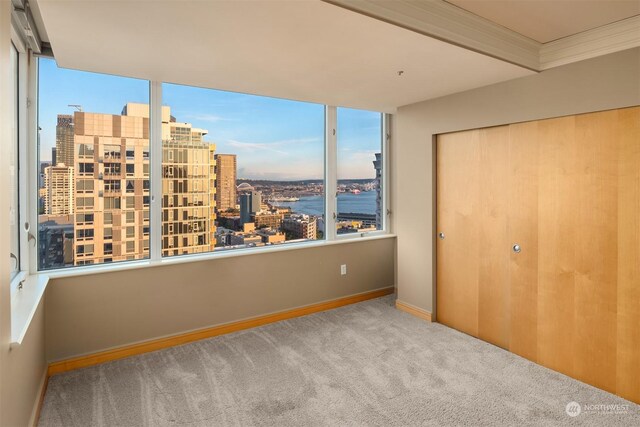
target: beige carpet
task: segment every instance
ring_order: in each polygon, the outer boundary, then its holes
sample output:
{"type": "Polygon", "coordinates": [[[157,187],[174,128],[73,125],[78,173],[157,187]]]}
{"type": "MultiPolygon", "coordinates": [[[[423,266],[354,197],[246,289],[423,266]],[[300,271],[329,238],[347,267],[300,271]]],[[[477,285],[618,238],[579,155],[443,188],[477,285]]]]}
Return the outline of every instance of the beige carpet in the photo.
{"type": "Polygon", "coordinates": [[[640,426],[639,406],[534,364],[503,350],[438,324],[430,324],[395,309],[392,296],[299,318],[55,376],[50,379],[39,426],[213,426],[456,425],[479,426],[562,425],[640,426]],[[581,405],[582,413],[574,418],[566,414],[566,405],[573,400],[581,405]]]}

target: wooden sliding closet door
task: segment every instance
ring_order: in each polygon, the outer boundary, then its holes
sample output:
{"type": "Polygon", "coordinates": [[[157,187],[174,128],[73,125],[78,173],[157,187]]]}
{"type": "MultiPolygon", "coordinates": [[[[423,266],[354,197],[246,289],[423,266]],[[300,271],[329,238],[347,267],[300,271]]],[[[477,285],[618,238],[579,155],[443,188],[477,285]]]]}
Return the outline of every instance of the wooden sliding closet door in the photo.
{"type": "Polygon", "coordinates": [[[575,138],[575,116],[538,121],[538,179],[538,261],[537,362],[554,370],[573,376],[574,372],[573,356],[575,320],[575,298],[577,231],[576,215],[579,207],[577,179],[579,160],[579,154],[575,138]]]}
{"type": "Polygon", "coordinates": [[[617,375],[616,394],[640,404],[640,107],[618,110],[618,136],[619,140],[618,175],[619,182],[617,207],[618,211],[618,228],[617,251],[618,258],[617,281],[617,347],[616,370],[617,375]]]}
{"type": "Polygon", "coordinates": [[[479,218],[478,230],[479,236],[478,256],[479,260],[478,283],[478,337],[503,348],[509,348],[509,314],[510,310],[509,291],[509,261],[508,254],[509,242],[507,218],[509,194],[509,170],[505,167],[509,158],[509,128],[505,126],[481,129],[479,141],[480,146],[479,187],[479,210],[476,214],[479,218]]]}
{"type": "Polygon", "coordinates": [[[444,234],[438,235],[437,248],[437,288],[438,321],[473,336],[478,336],[478,305],[479,235],[478,231],[480,221],[478,213],[480,188],[479,184],[480,162],[479,130],[438,136],[437,145],[437,158],[438,178],[437,182],[438,228],[444,234]]]}
{"type": "Polygon", "coordinates": [[[507,179],[509,187],[508,217],[509,245],[505,250],[509,255],[510,311],[509,350],[530,360],[537,361],[538,301],[538,204],[539,168],[539,122],[528,122],[509,126],[509,154],[508,165],[503,167],[509,171],[507,179]],[[515,253],[511,247],[516,243],[522,248],[520,253],[515,253]]]}
{"type": "Polygon", "coordinates": [[[507,162],[509,154],[509,128],[504,126],[438,136],[437,153],[438,181],[437,193],[438,213],[438,230],[444,234],[438,237],[437,290],[438,320],[442,323],[507,349],[509,340],[509,260],[505,248],[509,248],[506,216],[508,200],[508,170],[502,166],[507,162]]]}
{"type": "Polygon", "coordinates": [[[442,135],[437,140],[437,232],[445,235],[437,240],[437,309],[440,322],[500,346],[540,364],[636,402],[640,402],[640,106],[442,135]]]}

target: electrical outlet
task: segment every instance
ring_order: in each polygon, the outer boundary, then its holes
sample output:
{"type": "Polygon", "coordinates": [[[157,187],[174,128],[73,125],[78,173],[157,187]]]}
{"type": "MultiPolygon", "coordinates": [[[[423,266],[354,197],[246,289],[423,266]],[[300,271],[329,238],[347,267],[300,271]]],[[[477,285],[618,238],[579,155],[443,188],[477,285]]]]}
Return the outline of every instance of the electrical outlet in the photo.
{"type": "Polygon", "coordinates": [[[347,273],[347,266],[348,265],[345,264],[341,265],[341,270],[340,268],[341,274],[342,275],[346,275],[347,273]]]}

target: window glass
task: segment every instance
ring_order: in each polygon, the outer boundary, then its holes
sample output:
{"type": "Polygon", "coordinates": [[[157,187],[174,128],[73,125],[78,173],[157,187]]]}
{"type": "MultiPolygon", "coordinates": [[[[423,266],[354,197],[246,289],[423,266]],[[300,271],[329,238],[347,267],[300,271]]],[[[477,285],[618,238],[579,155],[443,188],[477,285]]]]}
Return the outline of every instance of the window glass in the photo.
{"type": "Polygon", "coordinates": [[[149,162],[149,85],[147,81],[59,68],[53,59],[39,58],[39,147],[40,169],[39,191],[40,209],[38,233],[38,264],[40,269],[48,269],[147,258],[149,254],[148,244],[142,245],[142,236],[131,233],[128,227],[136,229],[148,224],[148,205],[143,204],[143,197],[149,197],[149,186],[142,183],[149,180],[148,168],[138,167],[149,162]],[[144,215],[134,215],[133,222],[124,208],[144,212],[144,215]]]}
{"type": "Polygon", "coordinates": [[[9,208],[10,210],[9,222],[10,228],[10,277],[13,278],[20,270],[20,229],[19,206],[19,154],[18,150],[19,144],[19,116],[18,112],[19,98],[19,76],[18,51],[11,43],[10,56],[12,83],[12,107],[10,111],[11,119],[11,138],[8,152],[9,156],[10,196],[9,208]]]}
{"type": "Polygon", "coordinates": [[[169,84],[163,84],[163,142],[162,255],[167,256],[253,247],[260,247],[324,238],[324,106],[320,105],[169,84]]]}
{"type": "Polygon", "coordinates": [[[382,187],[383,183],[382,140],[382,121],[383,117],[381,113],[343,108],[337,108],[337,164],[338,180],[337,205],[338,211],[336,221],[337,233],[342,234],[382,230],[384,212],[382,187]]]}

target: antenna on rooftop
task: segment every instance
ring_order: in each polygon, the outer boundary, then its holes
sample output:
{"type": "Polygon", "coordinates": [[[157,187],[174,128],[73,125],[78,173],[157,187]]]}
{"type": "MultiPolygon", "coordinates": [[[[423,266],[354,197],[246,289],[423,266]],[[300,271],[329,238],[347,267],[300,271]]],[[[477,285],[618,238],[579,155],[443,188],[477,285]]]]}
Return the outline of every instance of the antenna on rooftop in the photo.
{"type": "Polygon", "coordinates": [[[71,107],[75,108],[78,112],[82,112],[83,110],[82,111],[82,106],[77,104],[69,104],[68,107],[71,107]]]}

